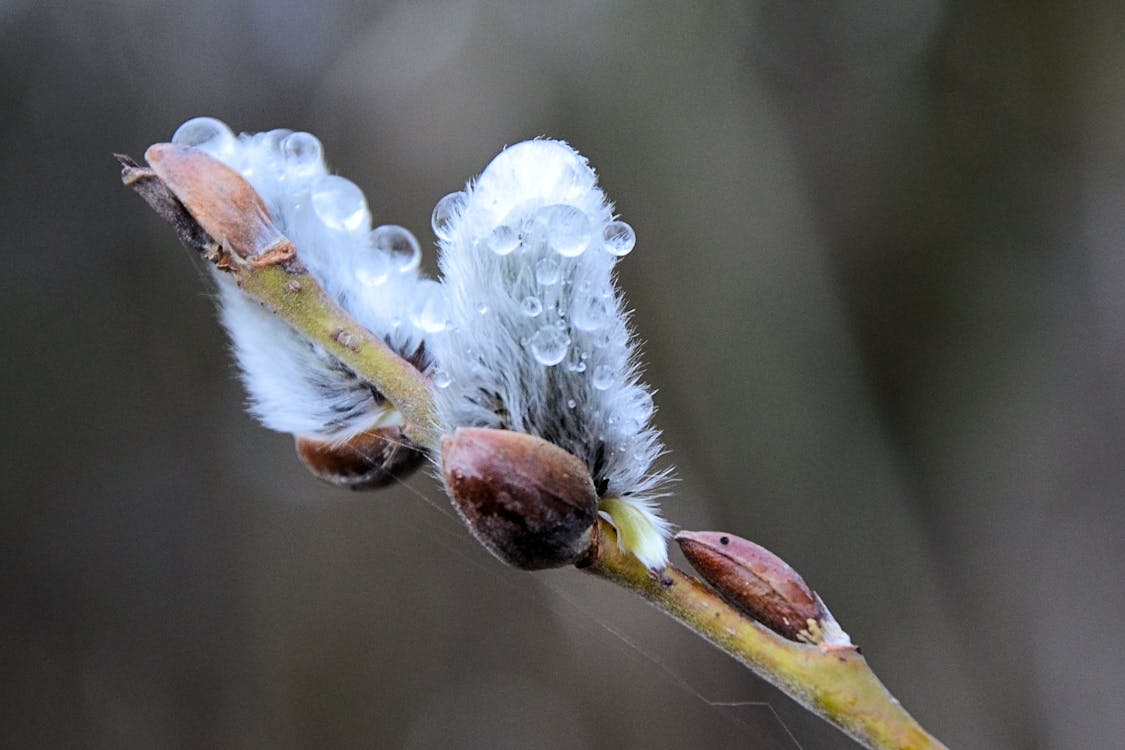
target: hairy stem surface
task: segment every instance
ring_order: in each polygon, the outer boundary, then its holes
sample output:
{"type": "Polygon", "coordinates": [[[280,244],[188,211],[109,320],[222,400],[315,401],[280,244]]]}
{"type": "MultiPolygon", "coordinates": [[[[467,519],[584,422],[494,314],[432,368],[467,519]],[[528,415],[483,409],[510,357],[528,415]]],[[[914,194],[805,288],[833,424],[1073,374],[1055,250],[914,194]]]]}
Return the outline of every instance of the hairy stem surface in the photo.
{"type": "Polygon", "coordinates": [[[741,614],[700,581],[669,565],[658,579],[634,557],[619,549],[614,528],[602,519],[597,543],[581,569],[632,591],[736,659],[813,712],[833,724],[868,748],[914,750],[945,748],[943,744],[926,732],[905,710],[877,678],[856,649],[828,648],[794,642],[775,634],[741,614]]]}

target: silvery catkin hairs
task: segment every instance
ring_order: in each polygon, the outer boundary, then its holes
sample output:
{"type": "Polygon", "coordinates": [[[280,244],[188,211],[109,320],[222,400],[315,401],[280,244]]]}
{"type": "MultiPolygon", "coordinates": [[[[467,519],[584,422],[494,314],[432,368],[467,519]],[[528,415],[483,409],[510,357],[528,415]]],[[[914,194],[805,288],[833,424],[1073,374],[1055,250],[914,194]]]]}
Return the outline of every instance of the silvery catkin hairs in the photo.
{"type": "Polygon", "coordinates": [[[486,427],[516,430],[540,437],[574,454],[586,465],[602,498],[615,498],[628,519],[611,510],[605,514],[615,524],[628,522],[635,532],[632,552],[649,567],[660,568],[666,561],[667,523],[660,517],[654,500],[668,473],[651,468],[662,449],[657,430],[650,423],[654,404],[648,388],[640,382],[635,347],[622,300],[614,285],[614,263],[632,250],[636,239],[630,225],[614,219],[613,211],[585,158],[562,141],[539,139],[516,144],[502,151],[464,191],[445,196],[434,210],[433,223],[439,241],[448,328],[430,340],[438,368],[434,376],[439,417],[446,433],[458,427],[486,427]]]}

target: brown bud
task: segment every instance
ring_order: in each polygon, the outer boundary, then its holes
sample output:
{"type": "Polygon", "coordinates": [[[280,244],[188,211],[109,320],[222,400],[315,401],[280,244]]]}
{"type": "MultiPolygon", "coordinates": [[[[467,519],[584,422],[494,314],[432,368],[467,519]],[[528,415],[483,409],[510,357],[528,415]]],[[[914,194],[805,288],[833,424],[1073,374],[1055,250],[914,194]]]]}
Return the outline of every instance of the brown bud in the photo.
{"type": "Polygon", "coordinates": [[[198,149],[166,143],[152,145],[144,156],[155,172],[203,229],[227,249],[246,259],[258,258],[275,262],[293,257],[294,251],[291,243],[275,226],[263,201],[255,189],[236,170],[198,149]]]}
{"type": "Polygon", "coordinates": [[[761,546],[742,538],[720,532],[701,532],[683,531],[674,536],[685,556],[699,574],[733,605],[764,626],[791,640],[809,640],[801,635],[801,631],[807,631],[810,619],[819,624],[828,614],[819,599],[803,580],[788,564],[761,546]]]}
{"type": "Polygon", "coordinates": [[[421,464],[426,455],[407,441],[399,427],[387,427],[367,431],[344,441],[324,441],[296,435],[296,448],[298,456],[312,474],[323,480],[335,485],[352,489],[370,489],[384,486],[396,480],[405,478],[421,464]]]}
{"type": "Polygon", "coordinates": [[[441,440],[442,477],[449,496],[477,539],[498,558],[516,567],[529,570],[564,566],[574,563],[590,546],[597,515],[597,495],[591,478],[584,464],[570,453],[544,440],[524,433],[483,428],[460,428],[441,440]]]}

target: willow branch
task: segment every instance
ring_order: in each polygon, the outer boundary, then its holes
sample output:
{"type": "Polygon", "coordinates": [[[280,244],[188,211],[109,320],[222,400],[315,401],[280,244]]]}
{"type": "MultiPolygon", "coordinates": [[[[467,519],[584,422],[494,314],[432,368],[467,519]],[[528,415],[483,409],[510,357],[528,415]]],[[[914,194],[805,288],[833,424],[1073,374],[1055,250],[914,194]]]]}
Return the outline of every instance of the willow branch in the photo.
{"type": "Polygon", "coordinates": [[[601,520],[597,542],[589,559],[584,561],[582,570],[634,592],[755,672],[812,712],[829,721],[865,747],[920,750],[946,747],[918,724],[880,682],[857,649],[824,648],[787,640],[745,617],[698,580],[669,565],[657,579],[636,558],[620,550],[613,527],[601,520]]]}
{"type": "MultiPolygon", "coordinates": [[[[159,168],[162,144],[146,154],[154,169],[140,166],[129,157],[119,156],[123,182],[141,195],[151,207],[175,229],[181,240],[221,271],[229,273],[244,291],[312,342],[332,354],[381,391],[405,417],[408,437],[433,452],[438,449],[440,437],[428,378],[349,317],[305,270],[290,243],[270,226],[255,222],[257,196],[242,194],[243,178],[217,170],[210,157],[197,164],[183,161],[184,153],[175,154],[177,169],[188,165],[186,173],[159,168]],[[190,171],[198,167],[206,170],[206,180],[190,171]],[[225,203],[210,202],[216,193],[225,203]],[[204,191],[197,196],[191,191],[198,186],[204,191]]],[[[618,545],[615,528],[599,519],[590,548],[578,565],[581,569],[639,595],[868,748],[914,750],[945,747],[920,727],[878,680],[857,650],[804,644],[782,638],[736,610],[700,581],[670,566],[658,577],[618,545]]]]}

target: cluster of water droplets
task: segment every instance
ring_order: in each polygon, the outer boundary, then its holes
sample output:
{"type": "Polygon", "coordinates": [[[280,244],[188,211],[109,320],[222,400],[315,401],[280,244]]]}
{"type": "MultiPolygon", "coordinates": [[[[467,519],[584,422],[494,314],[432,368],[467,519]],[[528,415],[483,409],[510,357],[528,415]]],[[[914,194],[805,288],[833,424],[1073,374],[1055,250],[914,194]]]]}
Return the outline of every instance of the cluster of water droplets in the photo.
{"type": "MultiPolygon", "coordinates": [[[[575,258],[592,249],[598,249],[616,257],[623,257],[632,251],[636,242],[634,230],[628,223],[618,220],[611,221],[598,231],[590,217],[580,208],[567,204],[550,204],[537,209],[528,217],[522,217],[519,225],[504,223],[497,225],[484,237],[478,241],[482,247],[499,256],[506,256],[537,243],[544,243],[560,257],[575,258]]],[[[437,202],[432,214],[432,227],[439,240],[448,241],[452,239],[454,223],[466,208],[467,195],[464,191],[449,193],[437,202]]],[[[552,283],[545,279],[540,279],[544,283],[552,283]]]]}
{"type": "Polygon", "coordinates": [[[422,332],[435,329],[434,316],[440,316],[436,281],[425,283],[415,292],[422,250],[416,237],[403,226],[390,224],[372,227],[372,217],[362,190],[349,179],[327,172],[322,143],[311,133],[279,129],[258,133],[236,135],[226,124],[212,117],[199,117],[186,121],[172,136],[172,143],[201,149],[239,171],[262,196],[280,230],[295,242],[308,269],[350,312],[378,333],[381,321],[399,329],[403,315],[422,332]],[[392,303],[400,307],[393,316],[388,305],[392,303]],[[395,320],[371,320],[371,316],[395,320]]]}
{"type": "MultiPolygon", "coordinates": [[[[515,266],[530,270],[520,277],[534,279],[534,284],[519,287],[526,293],[518,300],[520,312],[529,319],[538,319],[539,327],[519,340],[539,364],[550,367],[564,363],[576,342],[572,332],[593,333],[607,327],[617,313],[615,300],[609,284],[595,290],[589,281],[576,281],[583,275],[574,268],[584,253],[603,253],[612,260],[628,254],[635,245],[635,233],[627,222],[616,220],[599,225],[599,219],[573,204],[551,203],[526,211],[514,211],[504,222],[492,227],[484,227],[474,242],[473,252],[491,254],[515,266]],[[580,284],[577,293],[569,286],[580,284]]],[[[469,194],[459,191],[446,195],[436,204],[432,216],[432,227],[439,240],[451,245],[455,244],[455,234],[464,222],[469,194]]],[[[581,352],[568,368],[572,372],[585,372],[588,352],[581,352]]],[[[603,365],[601,376],[595,379],[595,387],[604,390],[612,386],[612,378],[606,374],[608,367],[603,365]]],[[[477,307],[480,314],[488,314],[489,306],[483,303],[477,307]]]]}

